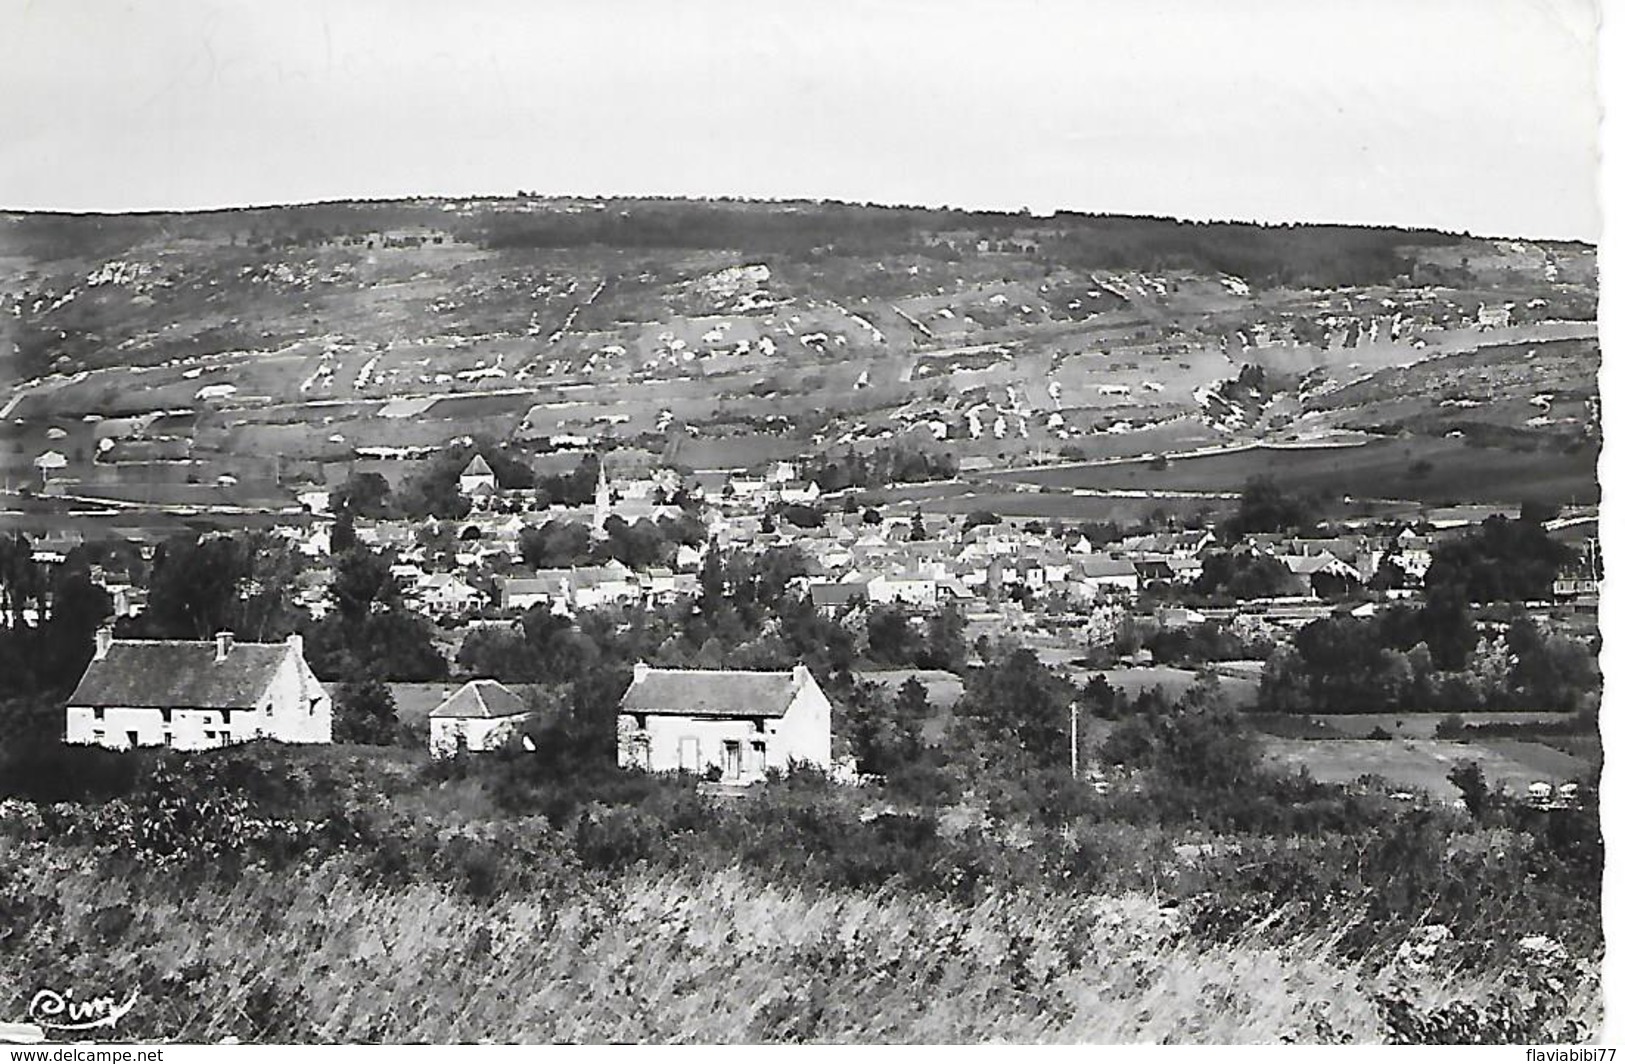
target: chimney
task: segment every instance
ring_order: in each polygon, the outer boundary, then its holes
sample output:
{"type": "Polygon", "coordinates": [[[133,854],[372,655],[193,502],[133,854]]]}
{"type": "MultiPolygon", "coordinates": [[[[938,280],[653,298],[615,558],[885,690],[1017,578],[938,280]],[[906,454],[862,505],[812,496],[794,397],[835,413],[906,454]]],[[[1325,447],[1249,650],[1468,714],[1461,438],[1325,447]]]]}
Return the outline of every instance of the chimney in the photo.
{"type": "Polygon", "coordinates": [[[298,633],[292,633],[287,638],[286,643],[293,651],[296,656],[303,658],[303,644],[302,635],[298,633]]]}
{"type": "Polygon", "coordinates": [[[794,686],[798,689],[811,681],[811,674],[807,667],[801,663],[797,663],[792,670],[792,677],[794,686]]]}
{"type": "Polygon", "coordinates": [[[102,626],[97,629],[95,635],[95,648],[93,660],[99,661],[105,659],[113,642],[113,630],[111,626],[102,626]]]}
{"type": "Polygon", "coordinates": [[[219,631],[215,637],[216,649],[215,662],[225,661],[233,646],[234,638],[232,631],[219,631]]]}
{"type": "Polygon", "coordinates": [[[633,665],[633,683],[640,682],[646,678],[650,670],[650,666],[641,660],[633,665]]]}

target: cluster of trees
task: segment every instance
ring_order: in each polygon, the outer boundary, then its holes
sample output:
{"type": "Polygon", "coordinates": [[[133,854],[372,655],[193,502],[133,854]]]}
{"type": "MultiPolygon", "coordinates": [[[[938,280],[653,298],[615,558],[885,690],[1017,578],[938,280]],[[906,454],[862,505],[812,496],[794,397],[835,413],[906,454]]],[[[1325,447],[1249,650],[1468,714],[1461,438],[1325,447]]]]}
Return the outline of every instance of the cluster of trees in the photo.
{"type": "Polygon", "coordinates": [[[1056,215],[1057,224],[1077,220],[1075,229],[1045,242],[1045,256],[1076,268],[1188,269],[1206,273],[1220,272],[1237,276],[1256,286],[1325,287],[1384,283],[1409,274],[1414,265],[1414,254],[1407,249],[1450,240],[1445,234],[1429,231],[1384,230],[1344,226],[1308,225],[1285,226],[1056,215]]]}
{"type": "Polygon", "coordinates": [[[1279,648],[1266,662],[1259,698],[1261,710],[1284,713],[1360,713],[1398,711],[1569,710],[1588,708],[1601,687],[1595,655],[1586,644],[1557,632],[1546,631],[1525,615],[1515,618],[1504,634],[1482,640],[1458,599],[1452,602],[1431,601],[1421,609],[1397,605],[1368,620],[1337,616],[1309,624],[1298,633],[1290,646],[1279,648]]]}
{"type": "Polygon", "coordinates": [[[603,538],[595,541],[589,528],[577,522],[553,521],[525,529],[519,534],[518,547],[523,564],[532,568],[557,568],[578,565],[598,565],[613,559],[635,569],[672,564],[680,546],[700,547],[705,541],[705,527],[698,517],[687,511],[678,516],[629,522],[615,514],[605,521],[603,538]]]}
{"type": "Polygon", "coordinates": [[[958,474],[958,458],[950,451],[936,452],[901,446],[883,446],[867,452],[849,450],[843,454],[830,455],[812,466],[808,476],[824,491],[838,491],[850,488],[882,487],[896,483],[950,479],[958,474]]]}
{"type": "Polygon", "coordinates": [[[875,605],[870,608],[866,620],[867,657],[877,664],[959,672],[965,667],[967,653],[964,638],[964,617],[955,604],[949,603],[936,610],[929,618],[919,619],[897,606],[875,605]]]}
{"type": "Polygon", "coordinates": [[[74,550],[62,565],[48,567],[33,562],[33,546],[25,535],[16,533],[0,537],[0,701],[37,695],[42,692],[65,693],[81,676],[92,655],[95,631],[112,613],[112,602],[107,593],[90,579],[88,553],[83,549],[74,550]]]}
{"type": "Polygon", "coordinates": [[[1472,602],[1525,601],[1550,599],[1554,579],[1561,568],[1574,561],[1574,551],[1548,536],[1540,519],[1542,514],[1538,507],[1527,507],[1515,521],[1494,514],[1471,533],[1436,547],[1425,581],[1430,592],[1452,586],[1472,602]]]}
{"type": "Polygon", "coordinates": [[[1233,537],[1254,533],[1276,533],[1297,531],[1309,527],[1314,521],[1314,509],[1307,499],[1284,491],[1273,479],[1266,476],[1253,476],[1245,482],[1236,510],[1223,527],[1233,537]]]}
{"type": "Polygon", "coordinates": [[[1154,664],[1186,667],[1219,661],[1267,658],[1271,648],[1269,643],[1249,642],[1230,628],[1210,621],[1178,628],[1154,626],[1148,631],[1131,621],[1125,623],[1114,644],[1114,650],[1120,656],[1131,654],[1142,648],[1150,651],[1154,664]]]}
{"type": "Polygon", "coordinates": [[[329,594],[333,608],[328,614],[305,628],[306,655],[312,667],[322,679],[354,683],[369,681],[427,682],[442,679],[448,674],[447,662],[435,644],[431,623],[406,607],[398,581],[391,575],[391,555],[360,546],[335,556],[329,594]]]}
{"type": "Polygon", "coordinates": [[[561,505],[566,506],[582,506],[593,502],[601,472],[601,462],[597,454],[589,454],[584,456],[574,471],[564,474],[550,474],[537,478],[534,482],[536,501],[539,506],[561,505]]]}
{"type": "Polygon", "coordinates": [[[1201,571],[1191,587],[1196,594],[1208,599],[1240,600],[1284,596],[1296,593],[1297,582],[1283,562],[1267,555],[1213,550],[1203,557],[1201,571]]]}

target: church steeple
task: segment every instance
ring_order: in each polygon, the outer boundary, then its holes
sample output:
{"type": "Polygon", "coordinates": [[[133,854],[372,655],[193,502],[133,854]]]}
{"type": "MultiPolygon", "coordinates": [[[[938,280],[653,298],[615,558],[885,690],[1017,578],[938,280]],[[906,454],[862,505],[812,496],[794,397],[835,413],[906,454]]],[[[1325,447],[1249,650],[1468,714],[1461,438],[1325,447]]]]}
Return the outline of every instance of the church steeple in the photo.
{"type": "Polygon", "coordinates": [[[612,501],[604,464],[600,454],[598,465],[598,477],[594,500],[593,532],[595,536],[605,535],[605,525],[611,509],[612,501]]]}

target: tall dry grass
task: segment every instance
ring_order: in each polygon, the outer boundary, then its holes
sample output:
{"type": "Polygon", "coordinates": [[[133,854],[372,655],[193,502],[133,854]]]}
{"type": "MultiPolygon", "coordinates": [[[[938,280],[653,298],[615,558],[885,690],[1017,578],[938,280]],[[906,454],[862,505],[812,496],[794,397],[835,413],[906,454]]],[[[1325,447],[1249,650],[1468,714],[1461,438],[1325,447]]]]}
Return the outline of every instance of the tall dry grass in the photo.
{"type": "MultiPolygon", "coordinates": [[[[684,873],[640,871],[601,880],[559,902],[509,893],[484,903],[437,883],[415,883],[388,891],[366,886],[335,860],[317,868],[186,879],[137,867],[117,876],[86,850],[0,839],[0,867],[13,870],[0,889],[0,1011],[19,1014],[36,988],[73,986],[80,994],[141,992],[119,1037],[208,1041],[223,1039],[338,1042],[763,1041],[1267,1042],[1382,1041],[1387,1035],[1377,995],[1396,990],[1425,1006],[1488,999],[1494,985],[1456,979],[1437,944],[1382,962],[1341,959],[1328,947],[1333,935],[1281,933],[1266,918],[1223,945],[1197,945],[1153,899],[1137,895],[1077,898],[1035,889],[1002,892],[971,906],[912,893],[798,887],[763,880],[738,869],[684,873]]],[[[1572,1007],[1594,1024],[1596,996],[1581,995],[1572,1007]]]]}

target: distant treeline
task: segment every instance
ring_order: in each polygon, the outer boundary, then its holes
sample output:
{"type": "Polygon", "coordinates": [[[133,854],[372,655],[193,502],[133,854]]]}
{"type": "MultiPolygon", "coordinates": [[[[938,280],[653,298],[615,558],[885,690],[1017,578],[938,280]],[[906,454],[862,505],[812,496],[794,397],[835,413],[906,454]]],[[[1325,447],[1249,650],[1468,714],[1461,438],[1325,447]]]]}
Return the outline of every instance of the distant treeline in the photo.
{"type": "Polygon", "coordinates": [[[1027,255],[1043,262],[1081,269],[1193,270],[1231,274],[1258,285],[1290,284],[1326,286],[1380,282],[1409,274],[1414,263],[1402,248],[1455,243],[1465,238],[1436,231],[1325,225],[1268,225],[1058,212],[1050,218],[1021,213],[811,202],[783,203],[712,200],[612,200],[554,210],[539,199],[531,209],[514,211],[497,201],[450,213],[437,200],[325,204],[186,214],[87,216],[34,214],[0,218],[0,239],[40,259],[93,250],[105,253],[161,234],[169,238],[233,236],[255,246],[320,243],[360,232],[420,226],[496,249],[570,249],[594,247],[634,250],[683,249],[731,250],[762,255],[937,253],[949,244],[971,253],[983,239],[992,251],[1027,255]]]}
{"type": "Polygon", "coordinates": [[[805,254],[822,248],[831,254],[866,254],[935,248],[945,234],[970,234],[999,250],[1017,250],[1041,260],[1080,269],[1190,270],[1231,274],[1258,285],[1294,284],[1320,286],[1377,283],[1410,273],[1412,261],[1401,248],[1454,243],[1461,238],[1434,231],[1328,226],[1268,226],[1240,223],[1199,223],[1162,219],[1063,214],[1043,219],[1026,215],[819,204],[795,210],[717,203],[673,203],[627,211],[609,209],[582,213],[491,217],[482,239],[489,247],[558,249],[597,246],[631,249],[730,249],[762,254],[805,254]]]}

